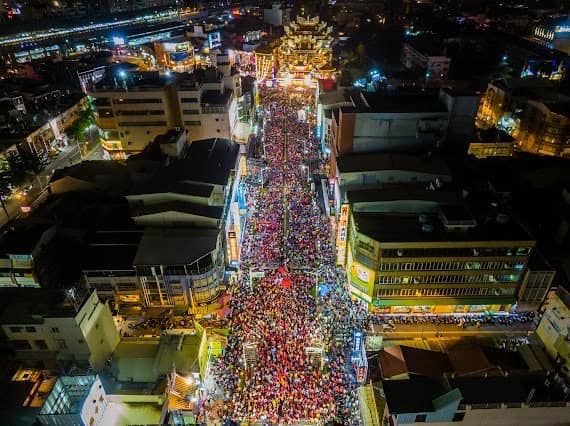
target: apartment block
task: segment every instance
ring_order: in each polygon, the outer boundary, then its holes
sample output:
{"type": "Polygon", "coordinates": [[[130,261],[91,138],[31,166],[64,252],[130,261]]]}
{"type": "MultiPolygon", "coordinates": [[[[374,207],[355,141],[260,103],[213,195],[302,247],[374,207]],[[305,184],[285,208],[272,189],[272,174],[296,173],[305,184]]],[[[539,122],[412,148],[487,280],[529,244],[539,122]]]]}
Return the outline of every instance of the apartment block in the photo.
{"type": "Polygon", "coordinates": [[[116,76],[97,85],[92,94],[97,108],[98,125],[103,132],[102,144],[110,158],[119,159],[140,152],[159,135],[166,133],[170,130],[185,128],[188,132],[188,142],[211,138],[236,139],[238,116],[237,98],[241,96],[240,77],[227,67],[227,75],[215,69],[197,70],[191,74],[159,75],[155,73],[135,73],[116,76]]]}
{"type": "Polygon", "coordinates": [[[19,290],[4,294],[3,308],[0,319],[2,329],[10,346],[14,349],[16,358],[22,360],[42,359],[46,363],[66,360],[90,366],[96,370],[102,369],[118,343],[119,337],[109,306],[100,300],[96,291],[84,294],[73,290],[19,290]]]}

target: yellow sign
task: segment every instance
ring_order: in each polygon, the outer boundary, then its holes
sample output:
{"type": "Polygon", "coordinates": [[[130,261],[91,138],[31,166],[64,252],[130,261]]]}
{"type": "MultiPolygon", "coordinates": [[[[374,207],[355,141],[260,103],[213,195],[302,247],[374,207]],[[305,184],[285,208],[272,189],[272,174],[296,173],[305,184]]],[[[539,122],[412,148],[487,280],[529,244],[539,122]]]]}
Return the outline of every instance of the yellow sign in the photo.
{"type": "Polygon", "coordinates": [[[346,262],[346,256],[347,234],[348,227],[349,209],[350,206],[347,204],[342,204],[338,223],[336,247],[337,251],[337,265],[341,265],[344,266],[346,262]]]}

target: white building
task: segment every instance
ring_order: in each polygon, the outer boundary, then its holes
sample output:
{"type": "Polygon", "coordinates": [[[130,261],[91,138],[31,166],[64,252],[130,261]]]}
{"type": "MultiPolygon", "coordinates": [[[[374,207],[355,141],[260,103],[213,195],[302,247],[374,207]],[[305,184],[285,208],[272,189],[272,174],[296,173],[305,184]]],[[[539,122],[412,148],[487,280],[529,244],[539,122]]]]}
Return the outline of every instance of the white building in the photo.
{"type": "Polygon", "coordinates": [[[446,80],[449,70],[451,59],[434,46],[436,45],[431,41],[415,40],[404,41],[402,52],[401,63],[407,68],[412,69],[414,68],[423,70],[425,73],[425,83],[446,80]]]}
{"type": "Polygon", "coordinates": [[[290,18],[290,8],[285,8],[279,3],[273,3],[270,8],[265,8],[263,11],[263,16],[264,22],[273,26],[279,27],[288,25],[290,18]]]}
{"type": "Polygon", "coordinates": [[[233,73],[227,57],[221,54],[216,58],[221,68],[203,70],[189,74],[165,75],[160,77],[152,73],[144,73],[120,76],[112,81],[107,81],[97,86],[92,94],[95,98],[98,125],[103,132],[102,145],[111,158],[120,159],[141,151],[159,135],[166,133],[171,129],[184,128],[188,131],[188,142],[211,138],[221,138],[233,140],[238,126],[237,100],[241,95],[241,82],[239,74],[233,73]]]}
{"type": "Polygon", "coordinates": [[[549,299],[546,305],[546,309],[536,331],[545,346],[546,350],[552,358],[558,362],[566,374],[570,379],[570,299],[570,294],[562,288],[559,288],[554,296],[549,299]]]}
{"type": "Polygon", "coordinates": [[[114,350],[120,339],[108,305],[100,301],[96,291],[83,297],[70,290],[64,295],[59,291],[35,289],[31,290],[18,289],[18,294],[14,293],[14,301],[2,312],[1,325],[9,343],[14,349],[18,359],[68,360],[90,365],[94,370],[101,370],[114,350]],[[24,298],[22,291],[29,291],[24,298]]]}

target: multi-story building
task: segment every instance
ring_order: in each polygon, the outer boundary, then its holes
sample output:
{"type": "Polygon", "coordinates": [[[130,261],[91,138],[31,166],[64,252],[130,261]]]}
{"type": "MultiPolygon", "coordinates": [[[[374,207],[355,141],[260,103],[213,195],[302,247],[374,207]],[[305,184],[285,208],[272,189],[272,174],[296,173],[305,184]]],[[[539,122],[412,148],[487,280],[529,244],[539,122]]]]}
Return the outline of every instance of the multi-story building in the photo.
{"type": "Polygon", "coordinates": [[[80,113],[86,109],[88,104],[88,98],[80,94],[64,94],[58,90],[52,90],[36,95],[31,95],[22,98],[18,97],[12,101],[16,102],[14,111],[0,126],[0,136],[6,145],[14,144],[20,149],[28,150],[42,159],[47,159],[49,153],[59,146],[64,146],[68,143],[65,131],[78,117],[80,113]]]}
{"type": "Polygon", "coordinates": [[[202,70],[189,74],[159,76],[155,74],[144,73],[131,75],[115,76],[115,80],[98,85],[93,94],[97,110],[98,124],[103,133],[102,145],[111,158],[124,158],[129,155],[140,152],[159,135],[166,133],[169,129],[183,128],[188,129],[188,142],[210,138],[233,139],[237,124],[237,98],[241,96],[239,75],[234,73],[227,66],[226,75],[214,69],[202,70]]]}
{"type": "Polygon", "coordinates": [[[285,26],[289,24],[290,18],[291,9],[289,8],[283,7],[283,5],[279,3],[272,3],[271,7],[267,7],[263,9],[263,21],[268,24],[277,27],[285,26]]]}
{"type": "Polygon", "coordinates": [[[496,311],[509,311],[516,301],[517,290],[522,282],[530,254],[535,243],[520,226],[503,213],[476,218],[463,206],[450,201],[431,201],[395,207],[385,204],[370,211],[355,205],[344,204],[341,208],[337,239],[337,263],[345,265],[352,294],[367,303],[372,310],[384,313],[442,313],[496,311]]]}
{"type": "Polygon", "coordinates": [[[443,48],[438,47],[431,38],[428,40],[416,38],[404,41],[403,45],[401,59],[402,64],[409,69],[421,69],[425,74],[424,80],[427,85],[436,85],[441,84],[441,81],[446,80],[450,67],[451,59],[445,55],[443,48]]]}
{"type": "Polygon", "coordinates": [[[526,108],[520,119],[520,130],[518,136],[520,148],[526,151],[546,155],[566,157],[570,157],[570,98],[556,102],[543,102],[532,100],[528,100],[526,108]]]}
{"type": "Polygon", "coordinates": [[[190,42],[185,41],[183,42],[154,42],[154,48],[155,54],[159,65],[164,68],[177,72],[191,72],[194,70],[196,63],[195,64],[194,48],[190,42]]]}
{"type": "MultiPolygon", "coordinates": [[[[242,236],[245,207],[239,184],[243,165],[238,145],[226,140],[213,139],[192,143],[185,158],[177,159],[171,158],[167,166],[158,166],[151,178],[134,186],[126,196],[130,206],[130,216],[139,229],[96,233],[90,242],[82,267],[85,286],[101,291],[101,297],[112,300],[116,306],[140,305],[149,306],[193,306],[215,299],[224,287],[226,266],[235,266],[239,260],[239,247],[242,236]]],[[[135,168],[139,155],[129,158],[129,165],[135,168]]]]}
{"type": "Polygon", "coordinates": [[[504,131],[493,128],[488,129],[478,129],[475,133],[474,140],[469,142],[467,153],[478,158],[499,157],[507,157],[512,156],[515,145],[515,139],[510,135],[504,131]]]}
{"type": "Polygon", "coordinates": [[[108,305],[100,301],[96,291],[84,294],[73,290],[25,290],[19,289],[9,293],[4,293],[1,326],[9,344],[14,348],[16,357],[23,360],[30,359],[42,359],[46,361],[72,361],[89,365],[96,370],[102,369],[119,341],[119,334],[108,305]]]}
{"type": "Polygon", "coordinates": [[[107,0],[107,7],[110,13],[114,13],[129,12],[159,7],[178,6],[182,3],[180,0],[107,0]]]}
{"type": "Polygon", "coordinates": [[[546,308],[536,331],[537,334],[543,343],[548,353],[557,364],[568,380],[570,379],[570,295],[564,288],[558,288],[555,294],[546,302],[546,308]]]}
{"type": "Polygon", "coordinates": [[[350,95],[353,106],[349,107],[341,107],[333,110],[331,128],[331,174],[334,175],[336,168],[334,163],[335,157],[355,153],[383,152],[387,153],[394,152],[426,150],[434,148],[444,140],[449,123],[448,112],[446,106],[437,96],[423,95],[386,95],[361,92],[350,95]]]}
{"type": "MultiPolygon", "coordinates": [[[[507,426],[528,425],[562,425],[570,422],[570,405],[561,387],[551,383],[552,379],[542,373],[499,374],[470,377],[434,378],[423,376],[400,380],[383,380],[375,386],[381,388],[383,397],[378,400],[383,418],[383,424],[398,425],[408,425],[433,424],[449,426],[459,425],[472,426],[484,424],[499,424],[507,426]]],[[[477,363],[476,359],[467,356],[472,363],[477,363]]]]}
{"type": "Polygon", "coordinates": [[[532,40],[551,49],[556,49],[564,52],[570,55],[570,19],[566,18],[555,20],[545,24],[536,25],[532,32],[532,40]]]}

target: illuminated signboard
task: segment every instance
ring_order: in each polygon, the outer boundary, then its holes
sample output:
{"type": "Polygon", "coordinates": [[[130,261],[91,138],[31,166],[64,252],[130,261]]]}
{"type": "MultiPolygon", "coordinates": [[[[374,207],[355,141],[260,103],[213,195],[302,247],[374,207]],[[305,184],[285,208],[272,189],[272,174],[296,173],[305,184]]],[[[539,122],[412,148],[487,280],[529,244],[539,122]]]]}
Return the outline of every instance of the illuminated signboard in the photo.
{"type": "Polygon", "coordinates": [[[358,278],[362,281],[368,283],[370,277],[369,276],[369,272],[365,269],[359,266],[356,266],[356,273],[358,278]]]}
{"type": "Polygon", "coordinates": [[[359,383],[364,383],[366,379],[368,366],[367,358],[364,343],[364,336],[362,331],[354,331],[353,335],[352,344],[352,351],[351,360],[353,368],[355,372],[356,381],[359,383]]]}
{"type": "Polygon", "coordinates": [[[570,32],[570,25],[565,25],[561,26],[557,26],[555,29],[555,32],[558,33],[563,33],[570,32]]]}
{"type": "Polygon", "coordinates": [[[349,212],[349,205],[344,203],[341,207],[340,217],[339,217],[337,233],[336,250],[337,248],[337,265],[341,265],[344,266],[345,264],[347,237],[348,222],[349,212]]]}
{"type": "Polygon", "coordinates": [[[230,261],[237,261],[239,257],[239,253],[236,235],[237,234],[233,231],[229,231],[228,234],[228,244],[230,261]]]}
{"type": "Polygon", "coordinates": [[[220,32],[213,32],[208,34],[208,45],[210,49],[214,48],[222,46],[221,45],[221,37],[220,32]]]}

